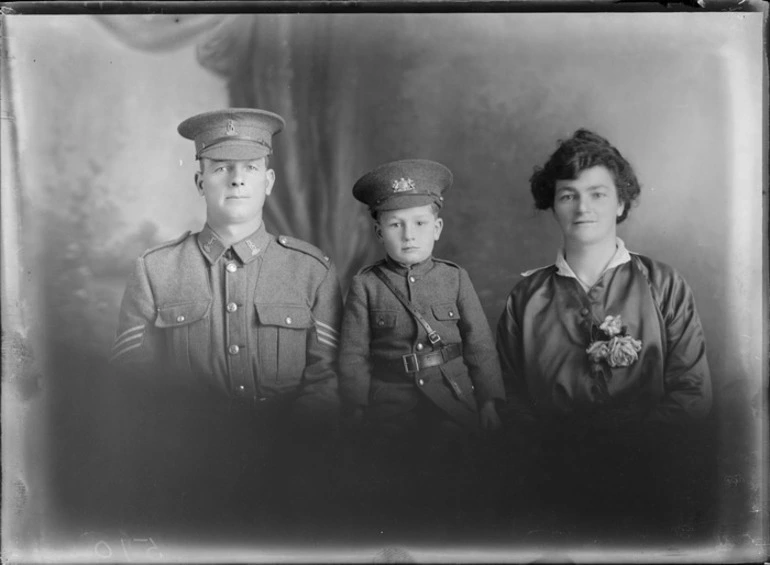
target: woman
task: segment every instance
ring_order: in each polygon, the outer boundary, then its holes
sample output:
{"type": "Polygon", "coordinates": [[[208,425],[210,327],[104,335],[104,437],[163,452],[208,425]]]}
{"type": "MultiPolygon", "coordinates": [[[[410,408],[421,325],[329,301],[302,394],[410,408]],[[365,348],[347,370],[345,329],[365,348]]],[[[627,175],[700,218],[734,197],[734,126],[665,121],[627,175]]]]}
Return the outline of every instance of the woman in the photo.
{"type": "Polygon", "coordinates": [[[710,412],[711,386],[703,333],[691,290],[682,277],[668,265],[629,251],[615,231],[639,196],[640,187],[631,165],[605,138],[582,128],[561,144],[542,169],[537,167],[530,181],[537,209],[551,209],[564,237],[554,265],[527,272],[511,292],[497,328],[497,343],[509,397],[509,425],[516,436],[527,439],[534,451],[519,453],[532,463],[540,498],[573,510],[579,518],[609,518],[614,524],[620,515],[660,514],[652,506],[672,493],[658,479],[670,475],[667,438],[682,435],[710,412]]]}

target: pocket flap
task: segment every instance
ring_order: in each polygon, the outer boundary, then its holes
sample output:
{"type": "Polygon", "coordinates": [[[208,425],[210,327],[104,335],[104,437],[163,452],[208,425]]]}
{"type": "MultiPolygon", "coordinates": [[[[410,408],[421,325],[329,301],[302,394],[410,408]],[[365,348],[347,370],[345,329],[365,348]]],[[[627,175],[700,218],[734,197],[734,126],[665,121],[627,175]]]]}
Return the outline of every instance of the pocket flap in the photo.
{"type": "Polygon", "coordinates": [[[299,304],[283,304],[261,303],[255,303],[255,307],[260,324],[281,327],[299,329],[305,329],[311,327],[313,324],[310,310],[307,306],[299,304]]]}
{"type": "Polygon", "coordinates": [[[447,321],[457,320],[460,318],[458,310],[455,303],[444,303],[440,304],[432,305],[432,311],[436,320],[447,321]]]}
{"type": "Polygon", "coordinates": [[[163,306],[158,307],[155,322],[155,327],[162,328],[179,327],[196,322],[206,317],[208,313],[210,305],[210,301],[199,301],[163,306]]]}
{"type": "Polygon", "coordinates": [[[385,310],[372,310],[370,314],[370,326],[374,329],[382,329],[395,327],[397,321],[398,313],[397,311],[385,310]]]}

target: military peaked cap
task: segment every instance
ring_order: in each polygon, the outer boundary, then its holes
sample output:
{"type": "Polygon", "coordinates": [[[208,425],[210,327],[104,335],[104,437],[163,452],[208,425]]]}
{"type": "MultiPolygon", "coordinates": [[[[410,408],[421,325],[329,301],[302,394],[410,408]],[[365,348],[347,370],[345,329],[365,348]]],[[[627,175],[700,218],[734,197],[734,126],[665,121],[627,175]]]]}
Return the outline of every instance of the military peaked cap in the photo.
{"type": "Polygon", "coordinates": [[[442,164],[430,160],[414,159],[395,161],[381,165],[360,178],[353,187],[353,194],[356,199],[368,205],[371,211],[387,211],[421,206],[436,203],[440,208],[443,204],[442,193],[452,186],[453,176],[450,170],[442,164]]]}
{"type": "Polygon", "coordinates": [[[181,136],[195,141],[196,159],[200,158],[245,160],[260,158],[272,154],[272,137],[283,129],[285,122],[281,116],[264,110],[243,108],[231,108],[198,114],[183,121],[177,128],[181,136]]]}

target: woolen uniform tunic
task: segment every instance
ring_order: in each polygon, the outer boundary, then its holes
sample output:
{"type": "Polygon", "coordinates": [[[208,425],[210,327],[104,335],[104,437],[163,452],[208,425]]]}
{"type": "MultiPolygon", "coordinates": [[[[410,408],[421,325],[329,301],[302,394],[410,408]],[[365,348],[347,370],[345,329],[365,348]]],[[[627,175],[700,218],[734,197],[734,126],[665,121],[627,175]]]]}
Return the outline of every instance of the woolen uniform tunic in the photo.
{"type": "Polygon", "coordinates": [[[180,238],[147,251],[136,262],[123,299],[112,359],[114,363],[137,367],[167,367],[175,374],[183,374],[189,386],[208,388],[221,396],[257,403],[270,399],[296,396],[307,407],[337,403],[336,359],[342,303],[337,277],[328,257],[312,245],[286,236],[275,237],[266,231],[264,225],[252,235],[236,243],[229,252],[207,224],[199,234],[186,233],[180,238]]]}
{"type": "Polygon", "coordinates": [[[467,272],[456,264],[431,257],[408,268],[388,258],[365,268],[353,279],[346,302],[342,328],[343,337],[340,352],[340,389],[343,399],[357,406],[365,406],[372,419],[393,419],[414,407],[415,392],[427,398],[458,424],[473,430],[478,426],[478,406],[489,400],[505,398],[493,335],[467,272]],[[429,353],[432,348],[425,329],[371,270],[378,265],[388,278],[417,308],[446,345],[462,344],[462,355],[439,366],[430,367],[409,375],[399,368],[403,355],[429,353]]]}

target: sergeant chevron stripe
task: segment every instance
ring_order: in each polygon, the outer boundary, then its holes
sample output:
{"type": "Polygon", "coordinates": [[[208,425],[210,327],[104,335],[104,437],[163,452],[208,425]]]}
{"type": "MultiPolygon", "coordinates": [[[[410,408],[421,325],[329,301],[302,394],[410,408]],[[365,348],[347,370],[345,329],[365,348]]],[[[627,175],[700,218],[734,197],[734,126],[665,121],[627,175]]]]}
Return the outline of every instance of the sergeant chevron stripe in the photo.
{"type": "Polygon", "coordinates": [[[116,337],[112,350],[112,355],[109,361],[113,361],[131,350],[140,347],[144,333],[144,325],[138,325],[126,330],[116,337]]]}
{"type": "Polygon", "coordinates": [[[319,321],[313,318],[317,335],[319,342],[320,342],[333,348],[338,348],[340,335],[337,330],[329,325],[319,321]]]}

